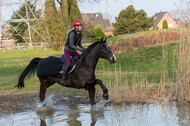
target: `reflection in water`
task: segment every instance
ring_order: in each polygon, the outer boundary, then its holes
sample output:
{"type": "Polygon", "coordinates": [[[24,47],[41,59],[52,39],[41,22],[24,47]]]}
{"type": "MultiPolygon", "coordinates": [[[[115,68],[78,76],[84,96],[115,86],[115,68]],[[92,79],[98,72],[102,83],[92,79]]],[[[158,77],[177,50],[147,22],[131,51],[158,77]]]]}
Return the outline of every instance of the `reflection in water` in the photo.
{"type": "Polygon", "coordinates": [[[40,126],[47,126],[46,121],[47,118],[49,121],[49,123],[50,121],[52,125],[54,123],[53,116],[55,112],[55,110],[51,107],[45,107],[43,108],[39,110],[41,111],[36,111],[36,113],[40,120],[40,126]],[[41,110],[43,109],[43,111],[41,110]]]}
{"type": "MultiPolygon", "coordinates": [[[[80,119],[81,115],[80,113],[84,113],[88,115],[85,116],[91,117],[91,120],[88,120],[91,126],[95,126],[96,122],[101,119],[104,119],[104,115],[103,108],[102,106],[104,105],[103,102],[101,108],[99,103],[98,108],[96,105],[95,109],[91,108],[91,106],[89,105],[79,105],[81,106],[73,105],[57,109],[57,113],[54,117],[54,114],[56,111],[52,110],[54,109],[49,109],[48,107],[44,107],[43,110],[44,111],[37,112],[37,114],[40,119],[40,126],[48,126],[48,124],[53,125],[51,124],[56,124],[56,122],[67,122],[67,125],[72,126],[82,126],[82,125],[81,121],[84,119],[80,119]],[[55,121],[53,121],[57,119],[57,117],[61,117],[63,116],[63,118],[62,119],[55,121]],[[67,115],[67,117],[65,117],[65,119],[63,115],[67,115]],[[46,123],[47,120],[50,123],[46,123]],[[63,112],[58,112],[58,111],[62,111],[63,112]]],[[[43,108],[39,109],[42,110],[42,109],[43,108]]]]}
{"type": "Polygon", "coordinates": [[[68,114],[68,115],[70,119],[66,122],[71,126],[82,126],[81,121],[76,120],[80,117],[80,116],[77,106],[68,106],[69,110],[70,108],[71,113],[68,114]]]}
{"type": "Polygon", "coordinates": [[[177,114],[176,114],[178,118],[179,125],[183,125],[186,126],[187,124],[190,125],[190,105],[187,105],[185,108],[184,105],[180,103],[176,103],[177,114]]]}
{"type": "Polygon", "coordinates": [[[53,107],[57,109],[50,109],[44,108],[48,111],[34,112],[28,112],[5,116],[0,118],[0,126],[7,126],[11,125],[20,126],[53,126],[99,126],[144,126],[189,126],[190,122],[190,104],[181,104],[176,102],[172,102],[164,105],[156,104],[138,104],[108,105],[105,107],[96,107],[92,109],[90,105],[83,105],[59,106],[53,107]]]}
{"type": "Polygon", "coordinates": [[[45,120],[40,119],[40,126],[47,126],[45,120]]]}
{"type": "Polygon", "coordinates": [[[101,119],[104,119],[104,113],[102,109],[98,110],[95,110],[91,109],[90,113],[91,111],[91,126],[95,126],[96,122],[101,119]]]}

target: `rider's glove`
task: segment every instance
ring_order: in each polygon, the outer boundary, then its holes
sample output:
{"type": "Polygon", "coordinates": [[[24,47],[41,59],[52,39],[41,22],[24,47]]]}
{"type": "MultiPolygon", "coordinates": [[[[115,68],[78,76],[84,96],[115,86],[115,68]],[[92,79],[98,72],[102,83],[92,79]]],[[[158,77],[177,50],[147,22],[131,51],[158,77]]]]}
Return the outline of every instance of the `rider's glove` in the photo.
{"type": "Polygon", "coordinates": [[[82,48],[82,51],[85,52],[86,52],[86,48],[82,48]]]}

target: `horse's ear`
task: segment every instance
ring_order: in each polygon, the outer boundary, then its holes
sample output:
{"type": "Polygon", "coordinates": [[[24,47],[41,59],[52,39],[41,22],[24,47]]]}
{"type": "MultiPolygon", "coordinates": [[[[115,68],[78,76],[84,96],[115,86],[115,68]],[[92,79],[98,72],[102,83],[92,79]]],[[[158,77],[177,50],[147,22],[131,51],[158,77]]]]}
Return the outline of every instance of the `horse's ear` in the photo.
{"type": "Polygon", "coordinates": [[[107,39],[107,37],[104,41],[105,44],[107,39]]]}
{"type": "Polygon", "coordinates": [[[100,41],[100,43],[101,43],[105,42],[103,40],[103,36],[100,41]]]}

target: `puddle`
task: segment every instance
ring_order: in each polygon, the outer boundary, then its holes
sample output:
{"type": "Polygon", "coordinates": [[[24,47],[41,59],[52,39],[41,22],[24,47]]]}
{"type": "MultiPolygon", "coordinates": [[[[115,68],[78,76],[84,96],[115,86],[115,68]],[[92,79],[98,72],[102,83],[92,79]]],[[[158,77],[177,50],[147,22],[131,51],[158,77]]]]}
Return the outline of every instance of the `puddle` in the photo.
{"type": "Polygon", "coordinates": [[[48,106],[44,107],[40,107],[35,111],[30,111],[16,114],[8,115],[4,116],[0,118],[0,126],[188,126],[190,123],[190,105],[186,104],[181,104],[176,102],[168,103],[167,105],[153,104],[126,104],[118,105],[106,104],[106,101],[99,101],[96,106],[92,108],[90,105],[83,104],[75,105],[66,105],[52,106],[51,101],[48,106]]]}

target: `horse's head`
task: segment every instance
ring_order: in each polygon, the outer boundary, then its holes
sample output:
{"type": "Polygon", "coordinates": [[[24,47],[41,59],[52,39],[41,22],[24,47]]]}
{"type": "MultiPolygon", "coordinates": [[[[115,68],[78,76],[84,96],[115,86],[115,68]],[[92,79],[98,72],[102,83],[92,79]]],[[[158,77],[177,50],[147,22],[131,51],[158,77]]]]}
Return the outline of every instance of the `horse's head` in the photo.
{"type": "Polygon", "coordinates": [[[98,52],[98,56],[101,58],[108,59],[111,63],[115,63],[116,61],[116,57],[115,56],[110,49],[106,43],[106,39],[104,40],[102,39],[104,38],[102,38],[99,43],[100,43],[98,50],[100,50],[98,52]]]}

